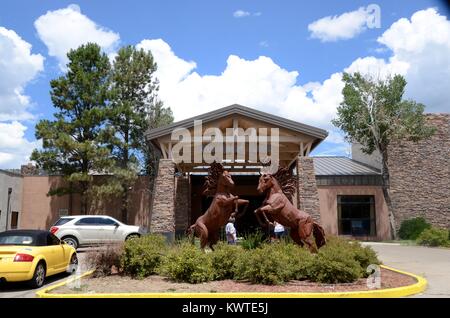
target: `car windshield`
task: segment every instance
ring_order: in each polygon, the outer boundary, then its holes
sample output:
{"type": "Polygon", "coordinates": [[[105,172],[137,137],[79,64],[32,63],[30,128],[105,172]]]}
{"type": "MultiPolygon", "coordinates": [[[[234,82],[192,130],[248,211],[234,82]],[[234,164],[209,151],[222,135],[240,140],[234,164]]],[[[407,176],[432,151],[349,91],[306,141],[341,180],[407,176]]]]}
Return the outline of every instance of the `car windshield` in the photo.
{"type": "Polygon", "coordinates": [[[5,234],[0,234],[0,245],[33,245],[35,242],[34,237],[29,235],[6,234],[5,234]]]}

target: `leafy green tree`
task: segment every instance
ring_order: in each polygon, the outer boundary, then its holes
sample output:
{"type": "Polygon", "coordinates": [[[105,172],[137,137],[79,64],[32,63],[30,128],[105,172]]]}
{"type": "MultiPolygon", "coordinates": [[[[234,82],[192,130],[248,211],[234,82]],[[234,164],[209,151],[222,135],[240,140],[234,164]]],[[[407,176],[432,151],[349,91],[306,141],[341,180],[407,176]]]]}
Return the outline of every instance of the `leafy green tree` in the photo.
{"type": "Polygon", "coordinates": [[[50,82],[51,88],[50,94],[52,102],[57,111],[54,115],[54,120],[41,120],[36,126],[36,138],[44,140],[42,150],[35,149],[32,154],[31,159],[36,161],[38,167],[42,168],[52,173],[62,174],[67,181],[67,186],[61,186],[51,190],[49,195],[61,195],[78,192],[81,196],[81,213],[87,213],[93,188],[93,173],[103,173],[111,164],[110,150],[103,144],[104,127],[109,86],[110,63],[107,56],[103,53],[98,45],[90,43],[68,52],[69,61],[66,74],[50,82]]]}
{"type": "Polygon", "coordinates": [[[423,113],[425,106],[414,101],[402,99],[407,82],[400,74],[384,79],[375,79],[369,76],[363,76],[359,73],[350,74],[345,72],[342,77],[345,84],[342,92],[344,99],[337,110],[337,118],[332,121],[335,126],[343,130],[348,141],[361,143],[361,150],[370,155],[377,149],[381,155],[382,163],[382,184],[383,194],[389,210],[389,215],[392,237],[396,237],[395,217],[393,213],[392,204],[389,191],[389,181],[388,148],[393,141],[403,140],[418,141],[434,134],[434,129],[426,124],[426,119],[423,113]]]}
{"type": "MultiPolygon", "coordinates": [[[[152,129],[168,125],[172,123],[174,119],[172,111],[169,107],[163,107],[163,103],[160,101],[156,101],[150,108],[148,124],[149,122],[149,129],[152,129]]],[[[144,147],[143,151],[144,155],[144,170],[146,174],[152,177],[156,176],[157,163],[159,159],[160,155],[159,151],[155,147],[154,145],[147,141],[143,143],[144,147]]]]}
{"type": "Polygon", "coordinates": [[[157,95],[158,89],[158,82],[154,74],[157,68],[151,53],[143,50],[138,50],[132,46],[125,46],[119,50],[113,64],[111,75],[111,101],[108,113],[108,137],[105,141],[110,147],[115,163],[111,170],[113,176],[107,188],[103,188],[107,193],[121,196],[121,207],[122,221],[127,222],[128,215],[129,193],[140,171],[146,169],[148,157],[154,156],[155,150],[148,147],[145,137],[145,133],[147,129],[170,123],[174,120],[170,108],[164,108],[157,95]]]}

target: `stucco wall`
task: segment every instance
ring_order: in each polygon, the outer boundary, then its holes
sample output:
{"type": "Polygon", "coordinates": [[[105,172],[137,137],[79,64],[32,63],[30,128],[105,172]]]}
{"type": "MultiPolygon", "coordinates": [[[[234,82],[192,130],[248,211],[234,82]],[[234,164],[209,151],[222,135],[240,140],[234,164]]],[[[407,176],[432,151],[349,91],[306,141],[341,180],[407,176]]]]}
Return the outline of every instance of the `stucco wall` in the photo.
{"type": "Polygon", "coordinates": [[[0,218],[0,231],[6,230],[6,223],[8,196],[8,188],[12,188],[12,191],[10,199],[10,207],[9,224],[11,221],[11,212],[14,211],[19,212],[18,226],[20,227],[23,219],[22,210],[22,184],[23,180],[22,176],[0,170],[0,209],[1,213],[0,218]]]}
{"type": "Polygon", "coordinates": [[[327,234],[338,235],[338,223],[337,200],[337,195],[373,195],[375,199],[375,212],[377,236],[372,239],[380,240],[389,239],[390,237],[389,223],[387,206],[384,199],[381,187],[367,186],[318,186],[319,199],[321,219],[321,223],[327,234]]]}
{"type": "MultiPolygon", "coordinates": [[[[59,196],[48,196],[47,194],[51,188],[61,186],[64,182],[61,176],[27,176],[23,178],[23,191],[22,204],[23,210],[20,224],[20,228],[39,229],[48,229],[59,217],[59,213],[60,209],[68,209],[70,212],[70,203],[69,195],[59,196]]],[[[128,223],[148,227],[150,208],[150,198],[149,181],[148,177],[143,176],[138,178],[130,194],[130,206],[128,212],[128,223]]],[[[110,198],[101,202],[96,206],[91,206],[90,214],[107,214],[120,220],[121,213],[120,210],[120,199],[110,198]]],[[[80,214],[80,197],[77,195],[72,195],[72,214],[80,214]]]]}

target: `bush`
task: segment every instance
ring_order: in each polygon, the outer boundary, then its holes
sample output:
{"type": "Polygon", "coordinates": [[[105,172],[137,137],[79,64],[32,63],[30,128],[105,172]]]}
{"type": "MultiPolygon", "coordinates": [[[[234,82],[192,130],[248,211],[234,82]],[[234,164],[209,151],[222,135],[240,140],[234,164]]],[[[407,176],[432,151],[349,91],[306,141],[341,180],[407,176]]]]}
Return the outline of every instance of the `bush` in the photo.
{"type": "Polygon", "coordinates": [[[287,242],[283,242],[274,244],[279,246],[280,252],[286,255],[288,259],[287,267],[288,277],[289,280],[302,280],[308,278],[309,272],[313,262],[314,256],[313,254],[304,248],[302,248],[297,245],[293,243],[287,242]]]}
{"type": "Polygon", "coordinates": [[[362,274],[363,277],[367,277],[371,274],[367,272],[367,267],[372,264],[381,264],[378,258],[376,252],[372,248],[368,246],[364,247],[359,242],[355,241],[350,241],[342,238],[336,237],[332,237],[328,239],[327,245],[335,247],[343,251],[350,253],[352,258],[357,261],[361,268],[362,274]]]}
{"type": "Polygon", "coordinates": [[[246,250],[242,250],[235,262],[234,271],[234,275],[235,279],[246,280],[251,282],[269,285],[280,284],[295,279],[299,280],[304,279],[308,276],[309,268],[312,263],[313,255],[308,251],[295,244],[280,242],[270,244],[264,243],[259,248],[246,250]]]}
{"type": "Polygon", "coordinates": [[[186,241],[183,241],[171,249],[169,251],[161,264],[159,273],[175,281],[194,283],[199,283],[209,281],[213,279],[213,271],[210,257],[200,249],[194,245],[186,241]]]}
{"type": "Polygon", "coordinates": [[[121,256],[123,252],[123,244],[110,244],[99,250],[94,252],[88,252],[86,256],[87,263],[90,268],[94,269],[93,277],[100,277],[107,276],[113,274],[114,269],[117,273],[119,271],[121,264],[121,256]]]}
{"type": "Polygon", "coordinates": [[[288,269],[289,257],[285,253],[281,252],[276,244],[262,244],[259,248],[253,249],[242,250],[235,263],[234,270],[234,278],[241,280],[247,280],[253,283],[267,284],[268,285],[280,284],[289,280],[291,276],[288,269]]]}
{"type": "Polygon", "coordinates": [[[155,235],[147,235],[136,239],[128,240],[125,242],[123,254],[121,258],[121,265],[124,272],[125,273],[134,277],[143,278],[156,273],[157,269],[161,262],[163,257],[167,250],[165,239],[162,235],[155,235]]]}
{"type": "Polygon", "coordinates": [[[256,232],[245,235],[244,238],[240,244],[245,250],[255,249],[259,247],[265,242],[264,235],[260,230],[256,231],[256,232]]]}
{"type": "Polygon", "coordinates": [[[430,228],[432,226],[422,217],[416,217],[402,222],[398,233],[400,238],[400,239],[409,240],[416,240],[423,231],[430,228]]]}
{"type": "Polygon", "coordinates": [[[229,245],[223,242],[219,242],[214,248],[215,248],[214,252],[210,253],[211,261],[213,272],[214,280],[232,279],[234,275],[233,267],[237,258],[239,253],[243,250],[234,245],[229,245]]]}
{"type": "Polygon", "coordinates": [[[339,245],[327,244],[319,250],[318,254],[315,257],[309,272],[309,277],[312,281],[324,283],[347,283],[354,282],[363,275],[360,263],[354,259],[354,255],[351,249],[342,249],[339,245]]]}
{"type": "Polygon", "coordinates": [[[450,245],[448,239],[449,235],[448,230],[435,227],[432,227],[432,228],[424,230],[419,236],[417,240],[417,243],[421,245],[428,246],[446,246],[450,245]]]}

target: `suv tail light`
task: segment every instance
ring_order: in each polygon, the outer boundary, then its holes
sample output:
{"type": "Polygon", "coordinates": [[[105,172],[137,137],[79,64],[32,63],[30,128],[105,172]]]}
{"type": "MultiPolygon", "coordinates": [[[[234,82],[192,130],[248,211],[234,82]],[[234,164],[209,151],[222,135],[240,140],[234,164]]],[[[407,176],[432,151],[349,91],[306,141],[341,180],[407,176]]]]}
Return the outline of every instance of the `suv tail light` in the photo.
{"type": "Polygon", "coordinates": [[[17,253],[14,259],[14,262],[32,262],[34,258],[34,256],[27,254],[17,253]]]}
{"type": "Polygon", "coordinates": [[[59,230],[59,228],[55,226],[52,226],[50,230],[51,233],[54,234],[59,230]]]}

